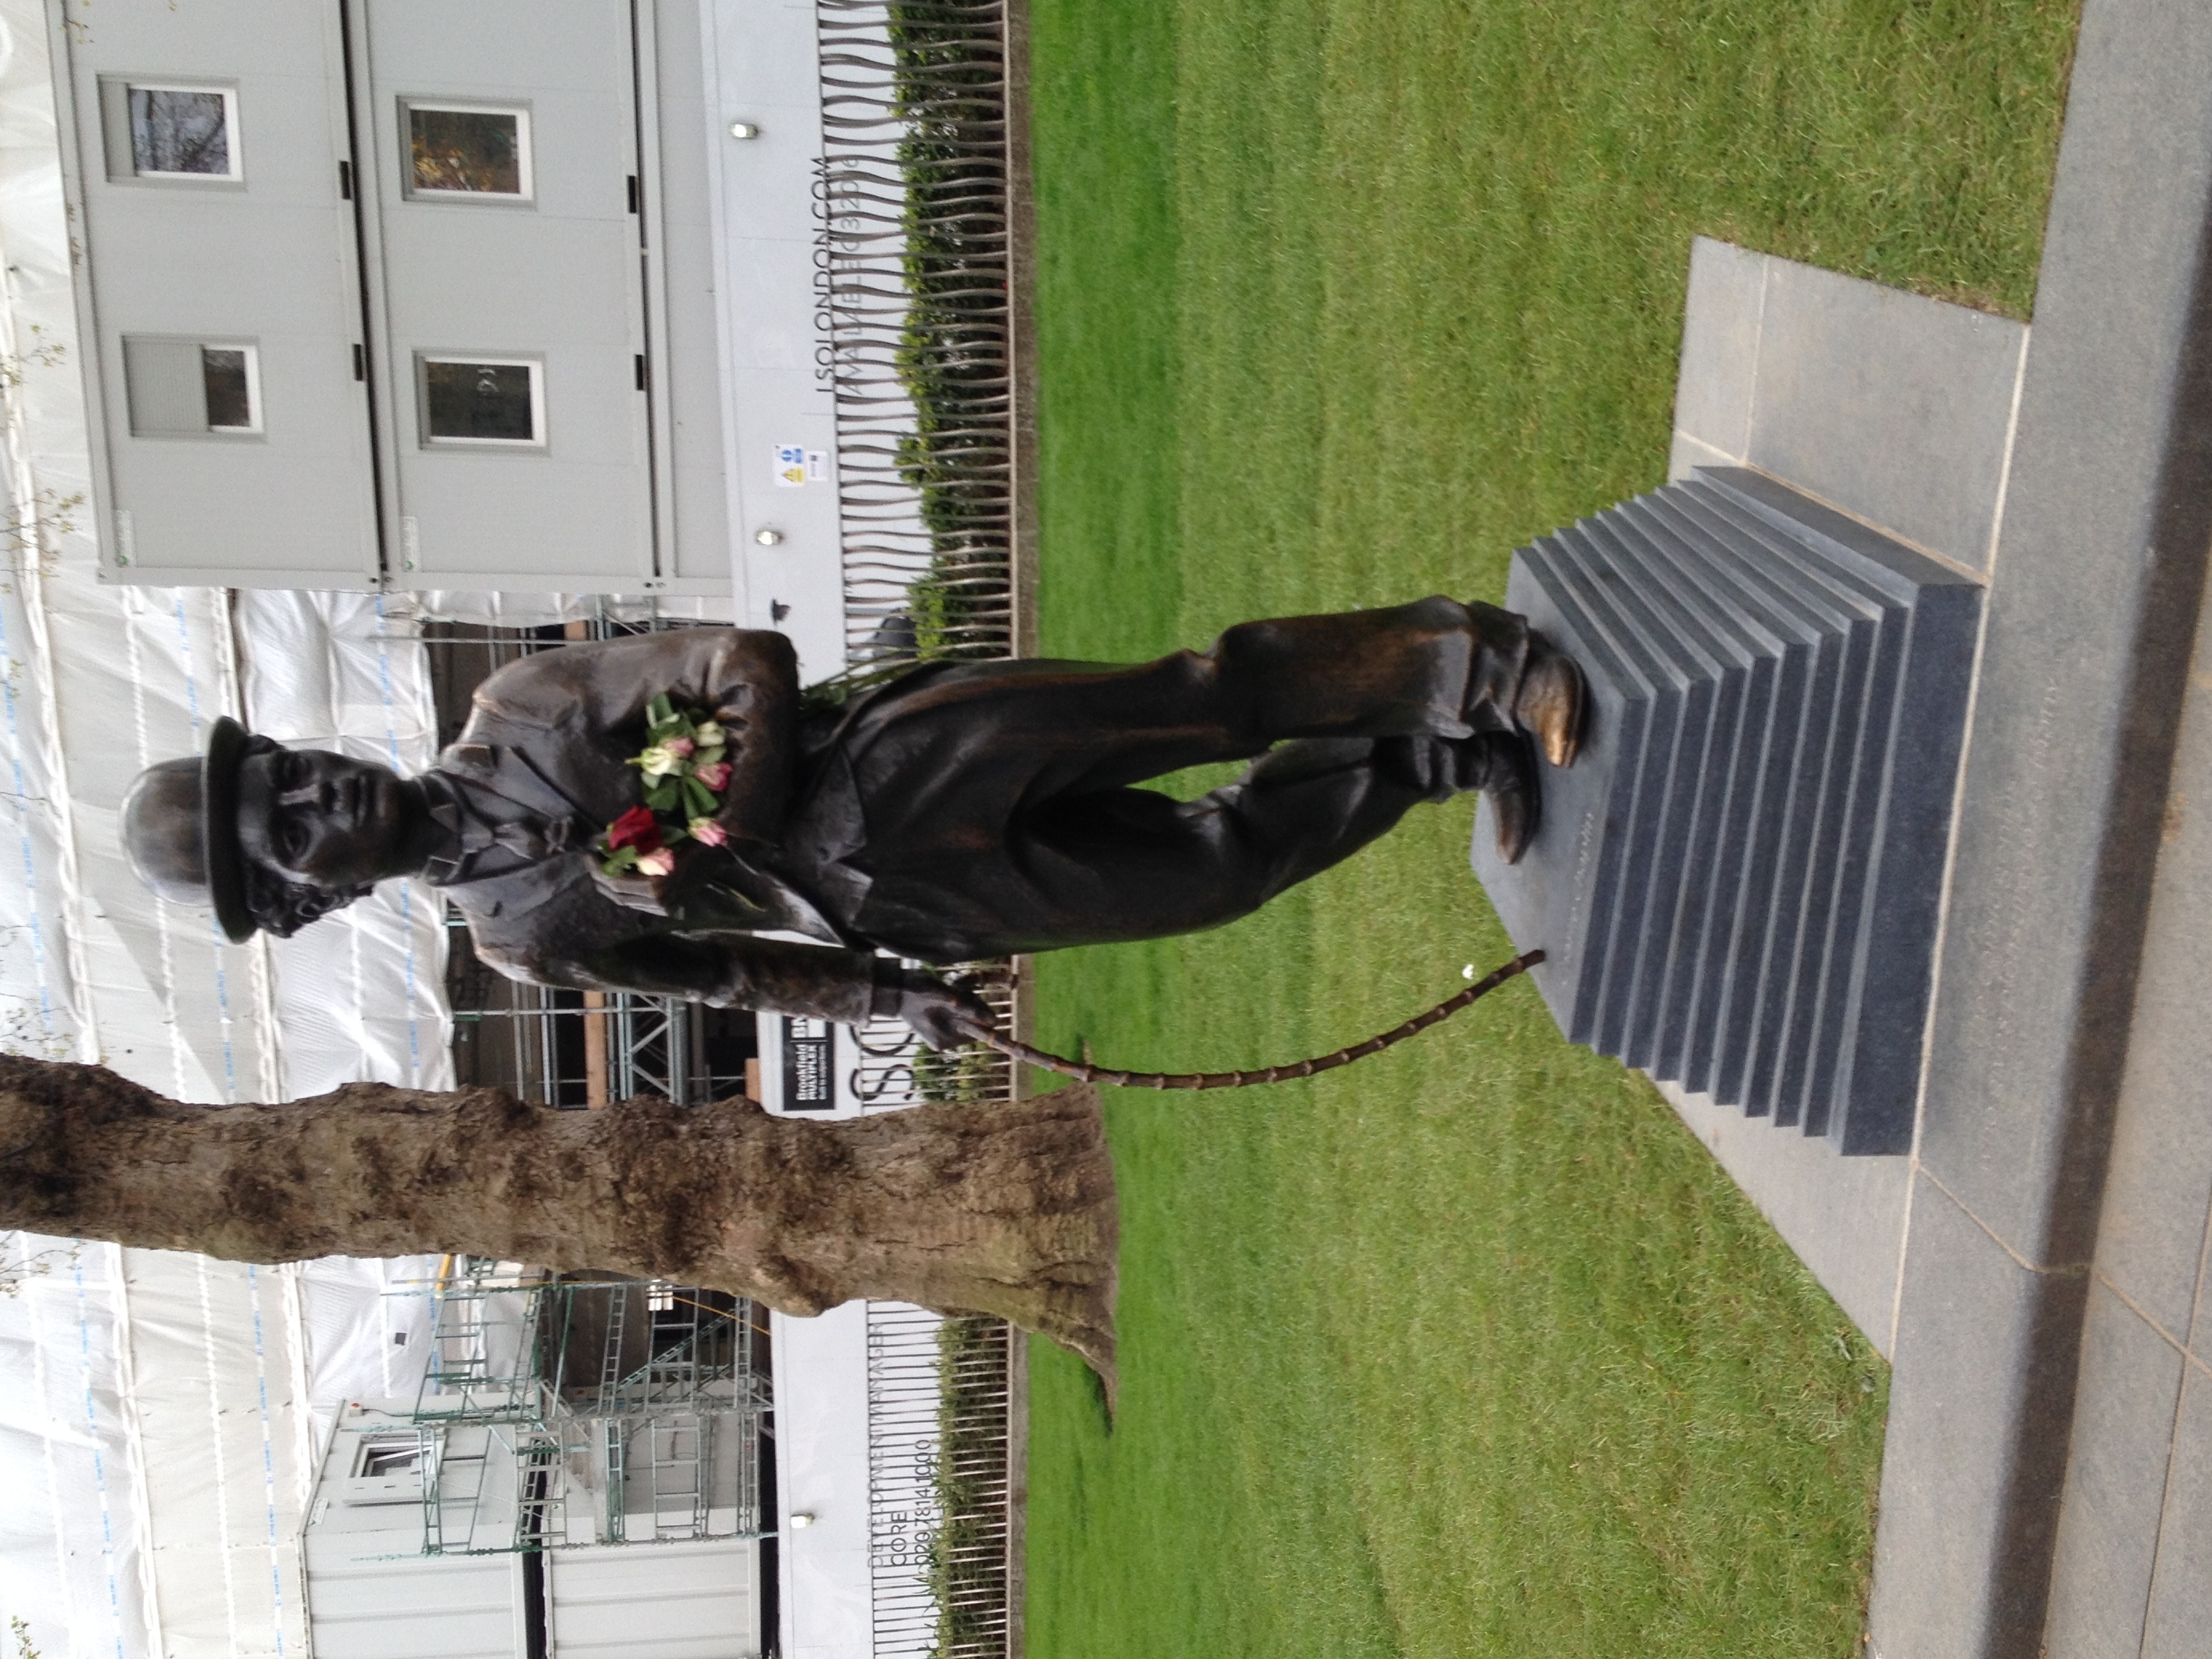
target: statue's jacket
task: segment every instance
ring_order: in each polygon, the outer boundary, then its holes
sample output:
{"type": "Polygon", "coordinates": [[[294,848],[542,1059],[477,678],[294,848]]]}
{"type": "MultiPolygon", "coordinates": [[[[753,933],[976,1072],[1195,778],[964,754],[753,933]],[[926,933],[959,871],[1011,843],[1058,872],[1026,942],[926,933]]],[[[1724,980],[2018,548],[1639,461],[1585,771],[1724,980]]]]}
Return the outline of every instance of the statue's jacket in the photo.
{"type": "MultiPolygon", "coordinates": [[[[466,919],[479,958],[508,976],[578,989],[629,990],[853,1022],[866,1017],[896,979],[894,963],[872,957],[820,900],[787,873],[793,861],[783,843],[802,755],[796,658],[787,637],[774,632],[714,628],[678,629],[550,650],[501,667],[477,690],[471,719],[426,779],[434,802],[454,794],[493,802],[525,829],[431,873],[466,919]],[[602,880],[592,839],[641,798],[641,774],[627,762],[646,746],[646,707],[663,693],[678,706],[718,719],[728,734],[732,772],[719,817],[730,839],[722,848],[682,843],[678,870],[656,902],[642,883],[602,880]]],[[[830,852],[861,836],[856,806],[824,790],[809,819],[812,846],[830,852]]]]}

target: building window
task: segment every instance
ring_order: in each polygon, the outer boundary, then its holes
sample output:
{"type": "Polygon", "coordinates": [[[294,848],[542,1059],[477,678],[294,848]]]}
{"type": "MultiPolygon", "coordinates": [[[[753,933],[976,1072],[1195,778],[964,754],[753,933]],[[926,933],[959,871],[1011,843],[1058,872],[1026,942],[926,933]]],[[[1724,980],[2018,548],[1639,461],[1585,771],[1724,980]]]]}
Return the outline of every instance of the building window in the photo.
{"type": "Polygon", "coordinates": [[[191,340],[164,337],[125,336],[123,342],[125,391],[131,433],[143,437],[255,436],[263,431],[257,348],[246,342],[191,340]]]}
{"type": "Polygon", "coordinates": [[[132,172],[138,177],[234,179],[241,177],[237,141],[236,94],[233,89],[130,84],[126,89],[132,172]]]}
{"type": "Polygon", "coordinates": [[[167,83],[104,76],[99,81],[100,109],[107,178],[111,182],[206,189],[243,189],[239,93],[234,85],[167,83]]]}
{"type": "Polygon", "coordinates": [[[370,1439],[362,1444],[355,1478],[364,1480],[386,1479],[418,1472],[422,1466],[422,1449],[420,1440],[411,1437],[405,1439],[370,1439]]]}
{"type": "Polygon", "coordinates": [[[252,346],[202,346],[200,351],[202,377],[210,430],[220,433],[257,433],[260,431],[256,353],[252,346]]]}
{"type": "Polygon", "coordinates": [[[527,201],[532,195],[529,112],[522,107],[407,102],[401,106],[406,154],[403,161],[410,197],[504,201],[527,201]]]}
{"type": "Polygon", "coordinates": [[[545,444],[542,362],[528,359],[425,356],[419,359],[423,442],[428,446],[542,447],[545,444]]]}

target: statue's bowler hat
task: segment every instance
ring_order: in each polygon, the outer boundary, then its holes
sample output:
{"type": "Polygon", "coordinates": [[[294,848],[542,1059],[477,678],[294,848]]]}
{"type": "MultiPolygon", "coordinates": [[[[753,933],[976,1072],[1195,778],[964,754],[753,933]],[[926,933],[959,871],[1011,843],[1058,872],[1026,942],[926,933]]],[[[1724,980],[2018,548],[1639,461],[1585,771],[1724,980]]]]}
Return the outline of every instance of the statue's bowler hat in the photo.
{"type": "Polygon", "coordinates": [[[252,738],[243,725],[226,716],[216,720],[204,756],[161,762],[139,773],[120,808],[122,842],[138,878],[161,897],[184,904],[212,908],[220,927],[233,943],[245,943],[258,929],[246,897],[246,859],[236,832],[240,768],[250,750],[252,738]]]}

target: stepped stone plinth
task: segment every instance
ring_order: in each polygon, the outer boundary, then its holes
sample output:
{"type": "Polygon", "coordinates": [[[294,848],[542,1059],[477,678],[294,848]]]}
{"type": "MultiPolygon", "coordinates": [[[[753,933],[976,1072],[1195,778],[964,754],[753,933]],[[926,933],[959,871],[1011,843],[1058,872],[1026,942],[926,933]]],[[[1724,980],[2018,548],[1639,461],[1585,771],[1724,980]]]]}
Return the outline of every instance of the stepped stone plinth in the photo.
{"type": "Polygon", "coordinates": [[[1543,819],[1533,846],[1516,866],[1498,860],[1486,807],[1476,825],[1472,862],[1517,947],[1547,952],[1534,977],[1568,1038],[1780,1126],[1825,1136],[1846,1154],[1900,1153],[1911,1146],[1938,912],[1982,590],[1969,578],[1757,472],[1711,468],[1542,539],[1516,554],[1506,603],[1584,666],[1594,704],[1582,756],[1571,770],[1544,769],[1543,819]]]}

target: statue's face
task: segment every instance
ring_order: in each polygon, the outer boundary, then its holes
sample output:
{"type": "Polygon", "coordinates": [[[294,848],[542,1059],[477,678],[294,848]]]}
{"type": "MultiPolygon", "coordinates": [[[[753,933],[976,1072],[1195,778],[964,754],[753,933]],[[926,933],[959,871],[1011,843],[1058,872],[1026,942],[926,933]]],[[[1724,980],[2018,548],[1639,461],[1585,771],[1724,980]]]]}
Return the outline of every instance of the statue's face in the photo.
{"type": "Polygon", "coordinates": [[[419,869],[426,811],[420,790],[384,767],[325,750],[279,749],[249,756],[239,769],[239,839],[246,855],[284,879],[326,889],[368,884],[419,869]]]}

